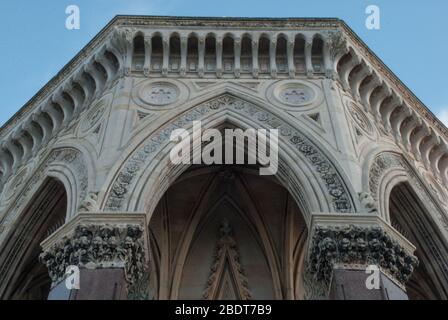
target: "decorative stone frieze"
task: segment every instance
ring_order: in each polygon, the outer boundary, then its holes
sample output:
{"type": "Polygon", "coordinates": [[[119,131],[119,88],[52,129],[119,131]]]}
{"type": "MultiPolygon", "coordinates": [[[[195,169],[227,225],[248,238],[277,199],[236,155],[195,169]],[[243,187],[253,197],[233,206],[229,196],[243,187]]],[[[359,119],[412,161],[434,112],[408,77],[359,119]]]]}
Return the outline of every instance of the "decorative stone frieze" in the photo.
{"type": "Polygon", "coordinates": [[[314,216],[314,226],[310,242],[309,256],[306,271],[313,275],[315,281],[330,284],[334,268],[364,268],[370,265],[376,265],[386,274],[401,286],[405,285],[418,265],[418,259],[413,255],[414,247],[393,229],[378,217],[374,216],[361,216],[345,220],[328,215],[314,216]]]}
{"type": "Polygon", "coordinates": [[[79,214],[74,222],[69,223],[52,235],[42,245],[44,250],[39,260],[47,266],[53,287],[64,279],[67,267],[72,265],[88,269],[108,269],[120,268],[124,269],[125,279],[128,285],[128,291],[132,293],[134,297],[138,297],[144,289],[141,282],[147,275],[145,225],[143,215],[130,214],[131,217],[123,217],[122,222],[118,217],[110,218],[103,214],[79,214]]]}

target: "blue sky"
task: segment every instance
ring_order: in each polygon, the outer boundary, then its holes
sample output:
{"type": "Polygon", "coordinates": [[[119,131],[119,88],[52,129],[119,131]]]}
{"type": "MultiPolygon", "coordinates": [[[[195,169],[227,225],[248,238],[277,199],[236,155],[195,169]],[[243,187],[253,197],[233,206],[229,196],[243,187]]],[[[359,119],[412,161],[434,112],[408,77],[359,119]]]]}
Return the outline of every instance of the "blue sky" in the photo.
{"type": "Polygon", "coordinates": [[[448,1],[444,0],[337,0],[227,0],[223,1],[205,0],[43,0],[36,1],[22,0],[1,0],[0,5],[1,54],[0,63],[0,126],[4,123],[17,111],[117,14],[177,15],[188,16],[299,17],[336,17],[344,19],[369,46],[427,106],[448,125],[448,36],[448,1]],[[381,30],[368,30],[365,26],[365,10],[368,5],[377,5],[381,10],[381,30]],[[65,10],[68,5],[78,5],[81,12],[81,29],[69,31],[65,27],[66,14],[65,10]]]}

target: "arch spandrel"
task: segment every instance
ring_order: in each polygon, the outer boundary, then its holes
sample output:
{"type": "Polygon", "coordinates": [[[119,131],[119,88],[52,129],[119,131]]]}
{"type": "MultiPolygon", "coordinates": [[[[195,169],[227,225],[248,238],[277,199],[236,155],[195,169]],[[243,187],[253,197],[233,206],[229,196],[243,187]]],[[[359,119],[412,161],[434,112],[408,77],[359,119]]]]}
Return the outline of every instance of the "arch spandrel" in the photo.
{"type": "Polygon", "coordinates": [[[299,174],[290,172],[294,177],[287,177],[299,186],[305,183],[312,183],[316,194],[304,193],[309,199],[317,198],[327,204],[327,208],[312,207],[311,209],[318,212],[327,210],[331,212],[355,212],[356,208],[346,180],[337,166],[337,162],[332,159],[309,137],[304,136],[299,130],[280,117],[259,105],[229,94],[224,94],[199,104],[173,119],[144,140],[130,152],[126,153],[126,157],[121,165],[113,170],[114,175],[111,179],[106,195],[102,202],[102,208],[107,211],[129,211],[138,208],[138,204],[132,205],[132,198],[141,196],[141,189],[148,184],[153,185],[160,182],[161,177],[167,177],[155,170],[155,174],[148,174],[148,168],[155,165],[153,159],[157,159],[160,167],[169,167],[169,138],[172,131],[181,128],[190,129],[193,121],[202,120],[202,128],[213,127],[226,121],[231,120],[243,128],[274,128],[279,129],[279,148],[280,170],[295,166],[298,172],[302,170],[302,180],[298,179],[299,174]],[[299,168],[301,164],[305,169],[299,168]]]}

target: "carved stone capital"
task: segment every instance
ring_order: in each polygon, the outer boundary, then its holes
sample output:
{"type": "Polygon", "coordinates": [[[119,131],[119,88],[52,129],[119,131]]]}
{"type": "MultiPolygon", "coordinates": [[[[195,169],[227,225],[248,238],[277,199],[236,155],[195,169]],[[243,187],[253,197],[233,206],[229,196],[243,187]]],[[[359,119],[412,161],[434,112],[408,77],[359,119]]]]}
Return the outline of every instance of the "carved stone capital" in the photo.
{"type": "Polygon", "coordinates": [[[403,288],[411,276],[413,271],[418,266],[418,260],[413,254],[415,248],[402,236],[377,216],[366,216],[354,217],[343,223],[341,219],[334,219],[329,215],[322,215],[316,219],[321,221],[314,224],[310,242],[307,271],[314,276],[315,280],[328,284],[330,283],[334,268],[358,269],[370,265],[377,265],[381,271],[403,288]]]}
{"type": "Polygon", "coordinates": [[[98,214],[80,214],[74,219],[45,240],[42,244],[43,252],[40,256],[40,261],[47,266],[53,287],[63,280],[68,266],[76,266],[87,269],[111,269],[120,268],[124,269],[125,279],[130,293],[134,291],[133,287],[139,285],[140,280],[144,278],[147,273],[146,266],[147,253],[146,226],[144,214],[114,215],[96,213],[98,214]]]}

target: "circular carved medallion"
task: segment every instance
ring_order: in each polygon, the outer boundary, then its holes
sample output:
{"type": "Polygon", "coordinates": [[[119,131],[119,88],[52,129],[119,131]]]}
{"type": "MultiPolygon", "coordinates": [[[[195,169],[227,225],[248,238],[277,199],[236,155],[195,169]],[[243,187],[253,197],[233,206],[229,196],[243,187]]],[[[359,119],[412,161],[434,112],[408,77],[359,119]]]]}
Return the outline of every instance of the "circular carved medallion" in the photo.
{"type": "Polygon", "coordinates": [[[272,103],[282,108],[292,111],[307,111],[320,105],[323,101],[323,96],[319,87],[311,82],[296,80],[290,80],[286,81],[282,80],[270,86],[267,91],[266,94],[267,99],[272,103]]]}
{"type": "Polygon", "coordinates": [[[179,95],[179,91],[177,87],[170,83],[155,83],[150,86],[145,88],[141,93],[141,99],[147,103],[153,105],[157,105],[162,106],[171,104],[177,101],[179,95]]]}
{"type": "Polygon", "coordinates": [[[300,106],[309,102],[313,99],[314,94],[311,89],[303,86],[294,86],[290,87],[284,88],[280,91],[279,96],[280,100],[284,103],[289,105],[296,106],[300,106]]]}

